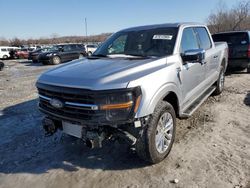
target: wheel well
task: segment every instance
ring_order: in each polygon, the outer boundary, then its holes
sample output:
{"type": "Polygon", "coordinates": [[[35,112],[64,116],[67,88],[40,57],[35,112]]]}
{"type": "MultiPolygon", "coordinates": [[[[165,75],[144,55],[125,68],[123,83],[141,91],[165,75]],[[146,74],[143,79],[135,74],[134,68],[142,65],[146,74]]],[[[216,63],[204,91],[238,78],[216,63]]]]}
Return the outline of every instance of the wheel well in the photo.
{"type": "Polygon", "coordinates": [[[173,107],[175,111],[177,117],[179,117],[179,102],[177,96],[174,92],[171,92],[167,94],[163,99],[163,101],[165,101],[171,104],[173,107]]]}
{"type": "Polygon", "coordinates": [[[226,68],[226,61],[224,57],[221,64],[222,67],[223,65],[223,68],[226,68]]]}

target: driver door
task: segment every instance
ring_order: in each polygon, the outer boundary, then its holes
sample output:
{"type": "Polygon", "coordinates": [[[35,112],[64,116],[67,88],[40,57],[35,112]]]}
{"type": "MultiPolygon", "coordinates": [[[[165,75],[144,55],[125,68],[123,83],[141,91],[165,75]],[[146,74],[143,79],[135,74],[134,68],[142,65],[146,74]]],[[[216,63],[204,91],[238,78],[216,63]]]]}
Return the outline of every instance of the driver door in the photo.
{"type": "MultiPolygon", "coordinates": [[[[204,81],[206,73],[206,68],[205,64],[203,64],[196,62],[182,62],[181,75],[181,82],[183,101],[184,108],[190,105],[193,101],[195,99],[199,96],[204,88],[202,88],[202,82],[204,81]]],[[[194,28],[190,27],[189,28],[185,28],[183,31],[181,42],[181,54],[185,54],[183,53],[188,50],[193,50],[200,49],[198,39],[194,30],[194,28]]]]}

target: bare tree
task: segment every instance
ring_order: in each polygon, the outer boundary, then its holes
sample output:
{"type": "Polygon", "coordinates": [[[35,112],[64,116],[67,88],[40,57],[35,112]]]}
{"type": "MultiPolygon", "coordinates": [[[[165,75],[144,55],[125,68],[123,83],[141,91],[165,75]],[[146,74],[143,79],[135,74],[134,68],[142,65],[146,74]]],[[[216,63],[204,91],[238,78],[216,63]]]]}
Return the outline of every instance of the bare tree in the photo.
{"type": "MultiPolygon", "coordinates": [[[[20,46],[24,44],[24,41],[20,40],[20,39],[16,37],[10,40],[10,44],[13,46],[20,46]]],[[[26,43],[25,42],[25,44],[26,44],[26,43]]]]}
{"type": "Polygon", "coordinates": [[[221,1],[218,5],[216,11],[212,13],[208,16],[207,22],[212,33],[220,32],[225,31],[230,31],[243,30],[250,29],[250,0],[246,1],[241,1],[236,4],[233,8],[229,9],[228,10],[226,4],[221,1]]]}
{"type": "Polygon", "coordinates": [[[5,38],[4,37],[0,37],[0,46],[8,46],[9,45],[9,41],[5,38]]]}

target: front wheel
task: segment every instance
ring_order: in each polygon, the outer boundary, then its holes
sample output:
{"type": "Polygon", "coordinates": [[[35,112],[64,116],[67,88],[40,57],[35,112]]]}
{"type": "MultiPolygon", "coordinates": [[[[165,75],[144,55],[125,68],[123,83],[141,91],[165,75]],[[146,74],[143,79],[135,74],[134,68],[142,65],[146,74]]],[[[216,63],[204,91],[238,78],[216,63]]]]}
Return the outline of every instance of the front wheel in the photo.
{"type": "Polygon", "coordinates": [[[176,117],[175,112],[172,106],[172,105],[167,102],[163,101],[161,101],[156,108],[155,111],[150,117],[146,126],[143,131],[142,135],[141,136],[138,140],[136,144],[136,150],[139,157],[154,164],[159,162],[166,158],[171,150],[174,140],[175,136],[176,124],[176,117]]]}
{"type": "Polygon", "coordinates": [[[247,73],[250,73],[250,67],[247,68],[247,73]]]}
{"type": "Polygon", "coordinates": [[[61,61],[60,57],[56,56],[54,56],[52,60],[52,64],[55,65],[62,63],[61,62],[61,61]]]}
{"type": "Polygon", "coordinates": [[[90,50],[87,54],[89,55],[87,56],[91,56],[92,54],[92,52],[90,50]]]}
{"type": "Polygon", "coordinates": [[[225,77],[225,73],[223,65],[222,67],[221,65],[219,77],[215,84],[216,88],[213,94],[216,95],[217,95],[221,94],[224,88],[225,77]]]}

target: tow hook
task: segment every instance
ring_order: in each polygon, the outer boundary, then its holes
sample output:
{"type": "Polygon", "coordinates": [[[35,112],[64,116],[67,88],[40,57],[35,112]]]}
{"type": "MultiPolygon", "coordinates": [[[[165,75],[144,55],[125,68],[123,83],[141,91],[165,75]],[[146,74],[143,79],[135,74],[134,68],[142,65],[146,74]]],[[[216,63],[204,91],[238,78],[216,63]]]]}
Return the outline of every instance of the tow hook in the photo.
{"type": "Polygon", "coordinates": [[[45,136],[50,136],[54,134],[57,130],[57,128],[53,120],[50,119],[46,117],[46,119],[45,117],[42,121],[42,125],[45,132],[45,136]]]}
{"type": "Polygon", "coordinates": [[[98,132],[92,131],[88,131],[86,134],[86,143],[87,147],[92,148],[90,149],[96,148],[100,148],[102,147],[102,143],[105,138],[106,134],[103,132],[99,134],[98,132]]]}

